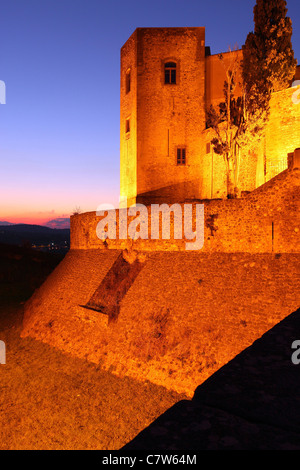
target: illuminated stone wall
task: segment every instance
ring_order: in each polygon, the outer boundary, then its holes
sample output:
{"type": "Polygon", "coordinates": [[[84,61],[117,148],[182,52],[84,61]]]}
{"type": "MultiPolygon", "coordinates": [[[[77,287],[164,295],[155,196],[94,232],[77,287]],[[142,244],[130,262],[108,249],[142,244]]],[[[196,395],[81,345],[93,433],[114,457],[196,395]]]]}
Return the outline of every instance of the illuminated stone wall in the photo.
{"type": "Polygon", "coordinates": [[[288,154],[294,152],[295,149],[300,147],[300,105],[299,98],[297,103],[294,95],[297,89],[300,97],[300,88],[295,87],[276,93],[274,93],[271,100],[271,114],[266,133],[266,179],[268,180],[281,171],[287,168],[287,158],[288,154]]]}
{"type": "MultiPolygon", "coordinates": [[[[194,211],[197,203],[204,204],[204,244],[201,250],[187,251],[186,240],[175,239],[171,228],[171,239],[100,240],[97,235],[97,226],[101,217],[92,212],[71,216],[71,251],[25,305],[22,336],[35,338],[74,356],[93,362],[115,374],[154,383],[191,396],[199,385],[263,334],[299,307],[300,168],[298,155],[287,171],[287,154],[300,147],[300,105],[291,101],[295,90],[291,88],[272,96],[271,117],[265,141],[256,153],[243,160],[240,176],[242,190],[252,192],[239,199],[227,200],[225,166],[223,160],[206,147],[211,132],[205,129],[205,104],[219,102],[224,77],[216,56],[205,57],[204,28],[148,28],[136,30],[121,50],[121,197],[127,197],[130,206],[137,199],[148,204],[165,202],[169,204],[191,199],[194,211]],[[165,60],[176,60],[179,72],[177,85],[168,87],[163,84],[163,65],[165,60]],[[187,147],[187,166],[176,166],[176,147],[181,145],[187,147]],[[130,91],[126,89],[126,74],[130,70],[130,91]],[[129,118],[130,128],[125,129],[129,118]]],[[[120,231],[118,210],[115,231],[120,231]]]]}
{"type": "MultiPolygon", "coordinates": [[[[224,89],[224,82],[226,79],[226,72],[227,68],[239,67],[239,63],[242,59],[242,53],[241,49],[236,51],[222,53],[222,60],[219,59],[219,54],[209,55],[205,58],[205,80],[206,104],[209,108],[210,104],[216,106],[224,100],[223,87],[224,89]]],[[[238,82],[234,93],[238,96],[241,90],[238,82]]]]}
{"type": "Polygon", "coordinates": [[[200,197],[203,176],[201,156],[204,144],[200,137],[201,133],[205,127],[205,83],[205,28],[138,28],[121,51],[121,197],[126,196],[130,202],[135,191],[135,176],[137,185],[138,202],[167,201],[169,202],[200,197]],[[169,61],[176,62],[176,84],[164,84],[164,64],[169,61]],[[137,71],[137,85],[126,95],[124,88],[128,66],[137,71]],[[176,157],[177,147],[186,147],[186,165],[177,165],[176,157]],[[130,118],[133,132],[129,135],[124,131],[127,118],[130,118]],[[131,149],[128,158],[124,156],[128,145],[131,149]],[[124,176],[130,172],[130,178],[124,176]]]}
{"type": "Polygon", "coordinates": [[[136,31],[128,40],[121,50],[121,71],[120,94],[120,166],[121,170],[120,175],[120,198],[125,196],[130,200],[135,200],[137,192],[137,53],[136,49],[137,37],[136,31]],[[130,75],[130,91],[126,90],[127,85],[126,80],[130,75]],[[126,121],[130,120],[130,132],[126,132],[126,121]]]}
{"type": "MultiPolygon", "coordinates": [[[[299,97],[296,101],[296,89],[300,94],[300,88],[295,86],[273,94],[271,101],[270,119],[266,129],[266,139],[261,141],[254,150],[245,149],[242,153],[239,178],[239,184],[241,191],[252,191],[287,168],[288,154],[293,152],[296,148],[300,147],[300,108],[299,97]]],[[[218,55],[206,56],[206,106],[217,105],[224,100],[223,90],[225,78],[225,69],[234,63],[235,58],[242,60],[242,50],[223,54],[223,61],[220,60],[218,55]]],[[[226,197],[227,193],[226,182],[226,169],[223,157],[215,154],[211,146],[209,153],[204,158],[207,164],[203,186],[203,191],[206,196],[212,198],[226,197]]],[[[212,130],[206,129],[203,134],[207,144],[215,136],[212,130]]],[[[300,67],[296,68],[295,80],[299,80],[300,72],[300,67]]],[[[238,85],[234,93],[238,96],[241,90],[238,85]]]]}
{"type": "Polygon", "coordinates": [[[112,267],[120,252],[113,250],[71,250],[61,263],[25,306],[22,336],[30,336],[66,353],[96,363],[100,367],[120,376],[151,382],[192,396],[197,386],[250,345],[263,334],[299,307],[300,296],[299,271],[299,254],[285,254],[274,256],[267,254],[248,254],[160,252],[149,253],[139,274],[122,301],[117,321],[108,323],[108,315],[84,307],[112,267]]]}
{"type": "MultiPolygon", "coordinates": [[[[299,174],[300,170],[294,170],[284,171],[242,199],[220,200],[203,200],[205,217],[204,232],[204,245],[201,251],[208,252],[247,252],[251,253],[268,252],[299,252],[300,221],[299,174]],[[212,215],[215,215],[214,228],[212,232],[210,221],[212,215]]],[[[105,243],[98,238],[96,231],[98,222],[102,219],[94,212],[76,215],[71,217],[71,249],[125,249],[143,251],[186,251],[186,240],[178,240],[173,237],[173,224],[171,228],[171,240],[163,240],[160,233],[160,240],[147,239],[127,240],[109,240],[105,243]]],[[[129,224],[136,216],[128,217],[129,224]]],[[[148,223],[149,235],[151,222],[149,217],[148,223]]],[[[196,203],[193,202],[194,218],[196,203]]],[[[127,209],[122,209],[123,213],[127,209]]]]}
{"type": "MultiPolygon", "coordinates": [[[[205,48],[205,28],[137,28],[121,49],[121,109],[120,148],[121,152],[120,183],[120,199],[127,198],[129,205],[135,202],[152,203],[165,203],[182,202],[189,199],[202,199],[225,198],[227,194],[226,169],[223,157],[214,154],[212,147],[207,146],[213,136],[212,132],[206,128],[206,110],[212,103],[215,107],[222,101],[226,67],[232,67],[235,62],[242,59],[242,51],[224,52],[222,62],[217,55],[209,55],[205,48]],[[176,62],[177,74],[176,84],[164,84],[164,64],[168,61],[176,62]],[[186,147],[186,165],[176,165],[176,147],[186,147]],[[130,69],[131,80],[130,91],[126,90],[126,77],[130,69]],[[126,132],[127,126],[130,120],[130,132],[126,132]]],[[[290,88],[274,94],[271,103],[271,116],[266,135],[266,140],[261,142],[255,150],[244,149],[240,165],[239,184],[241,191],[252,191],[287,168],[287,154],[300,146],[300,104],[293,103],[292,99],[295,89],[290,88]]],[[[238,85],[234,93],[239,94],[241,90],[238,85]]],[[[298,66],[295,80],[300,74],[298,66]]]]}
{"type": "Polygon", "coordinates": [[[298,308],[300,299],[299,266],[300,209],[299,204],[300,169],[290,169],[281,173],[242,199],[205,201],[205,237],[203,250],[186,251],[183,240],[141,240],[103,243],[97,238],[96,229],[100,218],[94,213],[79,214],[71,217],[71,251],[25,305],[22,336],[35,338],[74,356],[93,362],[116,375],[154,383],[191,396],[199,385],[263,334],[298,308]],[[122,271],[122,257],[130,273],[129,279],[122,271]],[[217,215],[213,224],[209,223],[212,215],[217,215]],[[135,272],[137,261],[141,264],[135,272]],[[108,315],[113,309],[113,319],[108,315]]]}

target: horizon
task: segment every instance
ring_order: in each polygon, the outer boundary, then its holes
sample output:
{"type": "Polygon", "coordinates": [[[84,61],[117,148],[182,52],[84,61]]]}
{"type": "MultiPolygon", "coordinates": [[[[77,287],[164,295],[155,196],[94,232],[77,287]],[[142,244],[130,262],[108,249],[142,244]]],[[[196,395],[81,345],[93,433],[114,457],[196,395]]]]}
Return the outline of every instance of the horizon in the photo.
{"type": "MultiPolygon", "coordinates": [[[[12,217],[11,220],[0,220],[0,227],[3,226],[7,226],[6,223],[9,225],[35,225],[46,226],[46,224],[54,223],[55,222],[62,221],[66,222],[66,221],[70,220],[70,216],[68,217],[60,217],[53,219],[46,219],[32,218],[34,219],[28,218],[21,218],[21,221],[17,218],[12,217]]],[[[58,227],[52,227],[55,228],[60,228],[58,227]]]]}
{"type": "MultiPolygon", "coordinates": [[[[63,0],[56,6],[49,0],[27,0],[26,5],[20,0],[4,1],[2,7],[0,35],[2,46],[0,58],[1,70],[0,79],[6,84],[6,104],[1,107],[0,119],[1,127],[1,158],[0,221],[42,225],[50,220],[69,217],[78,208],[83,212],[96,211],[99,204],[119,204],[119,165],[120,49],[137,27],[194,27],[196,23],[205,28],[206,45],[210,46],[212,54],[225,52],[229,46],[242,48],[248,33],[254,29],[253,10],[256,0],[231,0],[231,8],[220,0],[215,0],[206,4],[193,0],[187,4],[180,0],[162,2],[155,0],[150,4],[135,0],[124,3],[118,0],[108,3],[98,0],[63,0]]],[[[295,55],[300,61],[300,0],[287,0],[288,16],[292,18],[293,28],[292,41],[295,55]]]]}
{"type": "Polygon", "coordinates": [[[43,226],[48,223],[52,222],[56,220],[60,220],[70,219],[71,213],[70,215],[66,215],[57,217],[48,218],[35,216],[31,217],[14,217],[14,216],[7,218],[0,218],[0,224],[4,223],[2,222],[7,222],[8,224],[17,225],[22,224],[35,225],[39,225],[43,226]]]}

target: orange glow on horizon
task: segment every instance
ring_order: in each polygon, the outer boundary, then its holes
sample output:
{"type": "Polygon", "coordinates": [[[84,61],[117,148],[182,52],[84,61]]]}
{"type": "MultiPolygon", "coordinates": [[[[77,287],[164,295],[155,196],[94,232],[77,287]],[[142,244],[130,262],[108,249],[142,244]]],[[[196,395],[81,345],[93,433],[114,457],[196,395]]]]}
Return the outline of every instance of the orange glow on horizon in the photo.
{"type": "Polygon", "coordinates": [[[70,217],[71,213],[61,214],[57,213],[53,211],[41,213],[34,213],[16,214],[12,216],[6,214],[0,213],[0,221],[4,221],[15,224],[25,224],[42,225],[53,219],[66,218],[70,217]]]}
{"type": "Polygon", "coordinates": [[[91,190],[91,194],[87,195],[78,194],[78,197],[73,194],[61,194],[54,196],[46,192],[36,190],[36,192],[31,194],[22,194],[14,192],[13,188],[9,189],[0,188],[0,221],[4,221],[12,223],[42,224],[54,219],[63,218],[67,218],[71,216],[73,212],[79,209],[81,213],[96,211],[99,205],[103,203],[109,203],[118,206],[118,194],[112,190],[99,195],[91,190]]]}

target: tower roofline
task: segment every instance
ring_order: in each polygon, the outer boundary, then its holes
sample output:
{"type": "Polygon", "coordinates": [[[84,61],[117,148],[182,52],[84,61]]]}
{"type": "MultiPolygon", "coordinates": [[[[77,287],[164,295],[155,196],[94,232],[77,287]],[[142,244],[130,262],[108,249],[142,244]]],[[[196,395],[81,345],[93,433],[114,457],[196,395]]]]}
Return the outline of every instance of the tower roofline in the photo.
{"type": "Polygon", "coordinates": [[[201,26],[197,27],[139,27],[135,29],[138,30],[173,30],[188,30],[201,29],[205,29],[205,27],[200,27],[201,26]]]}
{"type": "Polygon", "coordinates": [[[241,48],[239,49],[233,50],[231,51],[221,52],[214,54],[212,54],[208,57],[214,58],[218,58],[220,54],[225,55],[233,54],[234,53],[239,54],[237,53],[242,53],[242,49],[241,48]]]}
{"type": "Polygon", "coordinates": [[[133,36],[139,32],[144,31],[153,31],[151,32],[160,31],[170,31],[168,32],[174,31],[174,32],[178,31],[178,32],[202,30],[205,32],[206,27],[202,26],[200,27],[138,27],[135,29],[121,48],[122,49],[125,45],[133,36]]]}

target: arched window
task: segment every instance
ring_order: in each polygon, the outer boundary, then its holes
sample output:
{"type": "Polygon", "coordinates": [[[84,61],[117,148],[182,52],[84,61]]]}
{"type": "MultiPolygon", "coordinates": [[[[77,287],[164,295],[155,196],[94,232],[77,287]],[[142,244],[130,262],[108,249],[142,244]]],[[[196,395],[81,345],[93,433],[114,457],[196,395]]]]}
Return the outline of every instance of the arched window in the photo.
{"type": "Polygon", "coordinates": [[[176,84],[176,63],[174,62],[167,62],[164,67],[165,77],[165,84],[176,84]]]}

